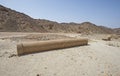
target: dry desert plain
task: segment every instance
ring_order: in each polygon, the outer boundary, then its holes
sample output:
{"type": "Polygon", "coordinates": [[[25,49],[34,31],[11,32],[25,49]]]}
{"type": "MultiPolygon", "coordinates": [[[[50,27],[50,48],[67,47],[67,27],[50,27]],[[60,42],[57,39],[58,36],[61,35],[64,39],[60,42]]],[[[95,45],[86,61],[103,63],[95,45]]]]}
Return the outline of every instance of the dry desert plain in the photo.
{"type": "Polygon", "coordinates": [[[110,41],[103,41],[102,38],[108,35],[105,34],[101,34],[97,35],[97,34],[90,35],[86,35],[71,33],[72,34],[66,33],[68,34],[60,33],[27,33],[7,32],[0,32],[0,76],[120,76],[120,36],[117,36],[117,38],[112,38],[112,40],[110,41]],[[48,40],[59,39],[64,39],[67,38],[88,38],[89,40],[88,45],[82,46],[73,47],[69,48],[54,50],[42,52],[31,54],[21,56],[17,56],[17,49],[16,45],[21,42],[38,41],[48,40]]]}

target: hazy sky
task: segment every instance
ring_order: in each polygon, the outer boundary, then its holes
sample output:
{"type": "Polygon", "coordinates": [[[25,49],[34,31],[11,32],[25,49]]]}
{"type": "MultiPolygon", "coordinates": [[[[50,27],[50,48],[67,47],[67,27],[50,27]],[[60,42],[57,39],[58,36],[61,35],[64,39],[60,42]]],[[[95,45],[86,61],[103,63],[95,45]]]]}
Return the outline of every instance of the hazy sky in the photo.
{"type": "Polygon", "coordinates": [[[0,4],[15,10],[21,12],[22,12],[34,18],[46,19],[59,22],[75,22],[79,23],[88,21],[94,23],[98,25],[102,25],[110,27],[120,27],[120,0],[0,0],[0,4]]]}

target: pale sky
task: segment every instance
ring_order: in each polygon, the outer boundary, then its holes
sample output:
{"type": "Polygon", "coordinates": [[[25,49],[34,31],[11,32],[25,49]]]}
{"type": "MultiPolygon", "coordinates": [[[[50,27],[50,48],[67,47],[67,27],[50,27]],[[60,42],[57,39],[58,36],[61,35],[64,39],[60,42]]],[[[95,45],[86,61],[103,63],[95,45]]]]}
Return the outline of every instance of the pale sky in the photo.
{"type": "Polygon", "coordinates": [[[45,19],[53,21],[62,22],[75,22],[79,23],[86,22],[91,22],[97,25],[102,25],[104,26],[117,28],[120,27],[120,0],[0,0],[0,4],[4,6],[12,9],[26,14],[32,17],[32,18],[39,19],[45,19]]]}

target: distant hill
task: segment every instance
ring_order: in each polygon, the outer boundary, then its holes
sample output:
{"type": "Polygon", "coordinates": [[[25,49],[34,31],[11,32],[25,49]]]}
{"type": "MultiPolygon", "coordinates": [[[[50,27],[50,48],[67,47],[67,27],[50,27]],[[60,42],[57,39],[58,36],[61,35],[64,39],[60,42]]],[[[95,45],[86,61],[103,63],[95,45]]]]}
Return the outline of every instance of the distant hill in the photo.
{"type": "Polygon", "coordinates": [[[114,29],[113,29],[116,34],[120,34],[120,28],[116,28],[114,29]]]}
{"type": "Polygon", "coordinates": [[[113,29],[101,26],[98,26],[94,24],[89,22],[77,23],[72,23],[74,22],[68,23],[60,23],[56,22],[43,19],[34,19],[23,13],[18,12],[9,8],[3,7],[5,6],[0,5],[0,31],[3,32],[41,32],[41,33],[45,32],[56,33],[60,32],[63,33],[78,33],[93,34],[95,33],[100,34],[107,33],[105,34],[112,33],[116,33],[120,32],[120,29],[119,32],[117,28],[115,29],[113,29]]]}

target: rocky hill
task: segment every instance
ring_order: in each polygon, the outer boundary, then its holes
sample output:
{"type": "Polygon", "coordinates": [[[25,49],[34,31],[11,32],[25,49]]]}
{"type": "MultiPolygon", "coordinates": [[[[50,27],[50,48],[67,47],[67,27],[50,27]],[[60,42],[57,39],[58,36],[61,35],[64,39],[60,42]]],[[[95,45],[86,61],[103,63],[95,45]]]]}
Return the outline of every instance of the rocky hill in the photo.
{"type": "Polygon", "coordinates": [[[114,29],[113,29],[115,33],[120,35],[120,28],[116,28],[114,29]]]}
{"type": "Polygon", "coordinates": [[[34,19],[23,13],[18,12],[9,8],[3,7],[5,6],[0,5],[0,31],[3,32],[49,32],[54,33],[58,32],[65,33],[83,33],[88,34],[99,33],[97,34],[102,33],[114,33],[118,31],[115,31],[116,29],[113,30],[113,29],[101,26],[98,26],[94,24],[89,22],[77,23],[72,23],[74,22],[68,23],[60,23],[56,22],[43,19],[34,19]]]}
{"type": "Polygon", "coordinates": [[[22,32],[44,32],[44,29],[43,29],[38,25],[34,19],[22,13],[20,13],[16,11],[10,9],[0,5],[0,31],[6,31],[19,32],[19,31],[22,32]]]}

